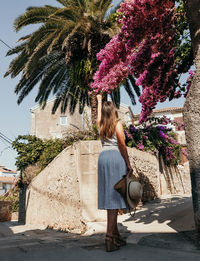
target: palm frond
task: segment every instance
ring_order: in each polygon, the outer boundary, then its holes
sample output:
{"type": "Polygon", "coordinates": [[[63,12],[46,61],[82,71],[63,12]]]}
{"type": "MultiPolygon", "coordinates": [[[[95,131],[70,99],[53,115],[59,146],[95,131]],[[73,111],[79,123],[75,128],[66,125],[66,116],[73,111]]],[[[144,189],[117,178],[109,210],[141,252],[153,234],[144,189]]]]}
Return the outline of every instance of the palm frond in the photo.
{"type": "Polygon", "coordinates": [[[73,29],[74,25],[72,22],[70,27],[69,24],[61,29],[59,33],[56,34],[58,35],[53,38],[55,39],[52,39],[52,41],[47,50],[47,54],[48,53],[52,52],[54,46],[58,44],[60,41],[60,44],[63,43],[63,39],[65,38],[67,33],[68,33],[68,29],[70,31],[73,29]]]}
{"type": "Polygon", "coordinates": [[[111,99],[117,108],[121,107],[120,106],[120,87],[119,86],[113,90],[110,95],[111,97],[111,99]]]}
{"type": "Polygon", "coordinates": [[[77,104],[79,101],[79,94],[80,96],[79,86],[70,85],[70,89],[69,89],[68,93],[70,100],[70,104],[69,111],[72,116],[74,112],[77,104]]]}
{"type": "Polygon", "coordinates": [[[79,113],[82,114],[84,110],[85,106],[85,105],[89,106],[89,100],[88,91],[83,89],[82,88],[80,95],[79,109],[79,113]]]}
{"type": "Polygon", "coordinates": [[[23,28],[23,27],[31,24],[44,23],[46,22],[49,16],[57,10],[58,10],[58,7],[54,7],[47,5],[43,6],[45,7],[31,7],[27,8],[26,12],[15,19],[14,24],[14,28],[17,32],[18,31],[23,28]]]}
{"type": "Polygon", "coordinates": [[[31,85],[38,82],[42,78],[45,73],[49,68],[51,66],[63,56],[63,53],[59,52],[55,52],[52,54],[47,56],[47,55],[43,57],[38,61],[37,70],[35,69],[33,74],[27,79],[25,74],[22,74],[21,80],[20,81],[17,85],[15,89],[15,93],[18,94],[25,88],[29,85],[31,85]]]}
{"type": "Polygon", "coordinates": [[[125,79],[123,83],[124,88],[131,100],[131,103],[134,105],[136,105],[136,101],[134,93],[130,84],[128,80],[129,79],[125,79]]]}
{"type": "Polygon", "coordinates": [[[24,51],[23,51],[15,58],[14,58],[10,64],[8,69],[4,75],[4,77],[8,76],[9,75],[12,77],[10,78],[14,78],[21,72],[22,72],[27,62],[29,57],[28,56],[26,52],[24,51]]]}
{"type": "Polygon", "coordinates": [[[99,7],[98,8],[102,11],[102,15],[104,18],[107,12],[112,6],[112,0],[98,0],[100,1],[96,1],[99,2],[99,7]]]}
{"type": "Polygon", "coordinates": [[[57,77],[59,79],[55,79],[54,83],[53,94],[54,96],[57,93],[63,81],[67,82],[66,83],[66,85],[69,80],[69,78],[67,70],[65,66],[64,65],[61,71],[60,69],[60,72],[57,77]]]}
{"type": "Polygon", "coordinates": [[[56,95],[56,100],[55,98],[54,104],[52,108],[52,114],[53,112],[53,115],[61,104],[61,112],[65,112],[67,108],[68,105],[69,95],[67,95],[69,89],[69,85],[68,80],[67,82],[65,78],[60,84],[59,90],[56,95]]]}
{"type": "Polygon", "coordinates": [[[71,6],[67,8],[61,8],[59,9],[55,12],[49,16],[49,18],[58,21],[57,19],[62,19],[63,21],[63,23],[69,20],[72,21],[76,22],[80,20],[80,11],[77,6],[75,7],[71,6]]]}
{"type": "MultiPolygon", "coordinates": [[[[55,112],[60,105],[62,113],[69,107],[70,113],[74,112],[77,106],[79,106],[79,112],[82,113],[84,106],[90,104],[90,100],[88,96],[89,84],[93,74],[97,68],[98,62],[96,59],[96,53],[103,48],[115,31],[114,21],[107,15],[112,1],[110,0],[56,0],[64,7],[54,7],[47,5],[40,7],[29,7],[24,14],[20,15],[14,22],[14,26],[17,31],[26,26],[32,24],[41,24],[37,30],[29,35],[19,38],[24,43],[16,47],[9,51],[7,55],[18,54],[11,63],[6,75],[13,77],[22,72],[21,79],[15,88],[15,92],[18,96],[18,103],[21,103],[23,99],[27,96],[37,83],[39,83],[39,89],[35,100],[39,102],[44,107],[50,94],[56,95],[56,99],[52,111],[55,112]],[[71,63],[66,63],[68,59],[71,63]]],[[[119,105],[120,97],[120,92],[119,88],[112,94],[117,106],[119,105]]]]}
{"type": "Polygon", "coordinates": [[[20,38],[19,38],[17,42],[27,41],[31,36],[31,34],[24,36],[20,38]]]}
{"type": "Polygon", "coordinates": [[[6,56],[9,56],[20,52],[24,50],[26,45],[26,43],[23,43],[9,50],[6,54],[6,56]]]}
{"type": "Polygon", "coordinates": [[[34,50],[30,57],[29,57],[28,61],[25,66],[24,68],[24,72],[26,76],[26,77],[30,77],[30,76],[34,71],[34,69],[38,70],[37,69],[38,62],[41,57],[41,56],[45,54],[47,48],[52,41],[52,39],[55,34],[55,32],[51,32],[53,33],[49,34],[47,38],[46,38],[42,41],[38,45],[34,50]]]}
{"type": "Polygon", "coordinates": [[[88,6],[88,2],[89,2],[91,1],[83,0],[77,0],[78,4],[79,7],[82,12],[85,12],[87,10],[88,6]]]}
{"type": "Polygon", "coordinates": [[[51,92],[53,92],[53,90],[56,85],[56,83],[59,79],[60,73],[63,69],[64,66],[66,66],[63,58],[62,60],[58,61],[54,64],[51,65],[45,73],[45,74],[40,84],[39,88],[38,93],[35,100],[37,102],[39,101],[41,105],[41,103],[46,102],[51,92]]]}
{"type": "Polygon", "coordinates": [[[57,25],[51,23],[47,23],[43,25],[37,30],[33,33],[32,34],[30,38],[28,39],[26,47],[28,52],[29,52],[31,56],[31,53],[36,47],[41,44],[42,40],[46,39],[48,35],[60,29],[57,25]]]}
{"type": "Polygon", "coordinates": [[[71,0],[55,0],[64,6],[67,7],[67,6],[72,4],[74,2],[71,0]]]}
{"type": "Polygon", "coordinates": [[[66,48],[67,45],[70,38],[74,37],[73,36],[78,30],[82,25],[80,22],[78,22],[71,32],[70,32],[64,40],[62,44],[62,49],[66,48]]]}
{"type": "Polygon", "coordinates": [[[17,103],[20,104],[23,100],[31,91],[35,86],[41,79],[43,75],[46,70],[46,68],[41,69],[43,70],[37,72],[35,75],[28,79],[23,75],[20,81],[17,85],[15,89],[15,93],[19,95],[18,98],[17,103]]]}
{"type": "Polygon", "coordinates": [[[129,75],[128,78],[130,81],[134,90],[139,98],[140,94],[141,96],[140,88],[135,84],[135,80],[133,76],[131,75],[129,75]]]}

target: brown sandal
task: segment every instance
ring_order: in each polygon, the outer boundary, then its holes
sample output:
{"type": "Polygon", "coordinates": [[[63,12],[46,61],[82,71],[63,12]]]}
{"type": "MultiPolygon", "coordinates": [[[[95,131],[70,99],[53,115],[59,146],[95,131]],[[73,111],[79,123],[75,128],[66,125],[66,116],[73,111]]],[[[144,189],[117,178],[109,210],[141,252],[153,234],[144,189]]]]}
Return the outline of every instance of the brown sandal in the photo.
{"type": "Polygon", "coordinates": [[[125,246],[126,244],[126,240],[122,238],[120,234],[115,234],[114,236],[116,240],[120,246],[125,246]]]}
{"type": "Polygon", "coordinates": [[[111,252],[119,249],[120,245],[116,240],[117,239],[113,236],[106,235],[105,241],[106,249],[107,252],[111,252]]]}

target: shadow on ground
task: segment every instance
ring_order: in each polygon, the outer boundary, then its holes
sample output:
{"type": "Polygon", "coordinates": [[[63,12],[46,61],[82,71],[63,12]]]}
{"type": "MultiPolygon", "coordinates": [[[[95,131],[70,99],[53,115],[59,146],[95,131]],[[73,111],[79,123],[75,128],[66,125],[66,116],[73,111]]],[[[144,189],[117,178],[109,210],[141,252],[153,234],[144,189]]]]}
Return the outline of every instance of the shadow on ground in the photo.
{"type": "MultiPolygon", "coordinates": [[[[199,240],[195,232],[194,227],[191,197],[176,197],[160,200],[155,200],[150,203],[146,203],[141,210],[138,210],[133,218],[127,214],[119,217],[121,221],[123,217],[123,222],[119,222],[119,229],[123,237],[127,239],[129,247],[132,244],[140,246],[187,251],[195,251],[199,250],[199,240]],[[164,231],[145,233],[145,226],[146,226],[156,221],[160,224],[165,223],[176,232],[168,232],[164,231]],[[144,234],[142,230],[134,232],[134,227],[141,223],[144,226],[144,234]],[[135,242],[128,239],[130,238],[139,238],[135,242]]],[[[40,228],[36,229],[33,227],[20,225],[16,222],[2,222],[0,225],[0,253],[2,249],[18,248],[24,250],[45,247],[54,247],[56,246],[68,248],[78,247],[87,250],[104,250],[104,239],[105,235],[104,230],[106,228],[105,221],[100,232],[97,230],[93,233],[80,235],[75,233],[69,233],[40,228]]]]}
{"type": "Polygon", "coordinates": [[[149,224],[155,221],[159,223],[163,223],[167,221],[169,222],[166,224],[178,232],[185,230],[191,230],[195,229],[193,214],[192,201],[191,197],[184,197],[174,196],[169,198],[163,199],[157,199],[148,203],[145,203],[141,210],[137,211],[134,217],[129,216],[124,222],[133,221],[137,223],[149,224]]]}

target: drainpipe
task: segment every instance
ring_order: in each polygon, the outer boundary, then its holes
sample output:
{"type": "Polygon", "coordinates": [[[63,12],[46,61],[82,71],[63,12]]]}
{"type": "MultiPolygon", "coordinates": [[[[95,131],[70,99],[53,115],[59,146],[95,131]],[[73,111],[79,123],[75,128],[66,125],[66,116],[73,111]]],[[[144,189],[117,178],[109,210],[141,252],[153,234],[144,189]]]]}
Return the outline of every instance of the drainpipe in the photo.
{"type": "Polygon", "coordinates": [[[32,120],[31,118],[31,122],[33,122],[33,128],[32,127],[33,131],[33,134],[31,134],[36,136],[36,114],[31,108],[30,111],[32,115],[33,121],[32,120]]]}

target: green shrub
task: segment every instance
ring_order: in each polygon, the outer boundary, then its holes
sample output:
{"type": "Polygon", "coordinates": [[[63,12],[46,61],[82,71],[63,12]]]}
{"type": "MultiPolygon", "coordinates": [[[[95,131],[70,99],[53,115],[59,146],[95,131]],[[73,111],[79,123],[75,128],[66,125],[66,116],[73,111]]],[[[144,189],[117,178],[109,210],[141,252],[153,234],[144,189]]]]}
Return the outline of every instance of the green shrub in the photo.
{"type": "Polygon", "coordinates": [[[5,201],[11,201],[12,203],[12,212],[18,212],[19,210],[19,188],[15,187],[16,188],[11,189],[9,192],[8,196],[0,196],[0,200],[5,201]]]}
{"type": "Polygon", "coordinates": [[[45,168],[63,149],[67,147],[80,140],[93,140],[98,138],[98,131],[95,125],[87,131],[82,131],[72,132],[67,135],[64,139],[48,139],[43,140],[31,135],[18,136],[12,144],[13,148],[17,150],[18,155],[16,159],[16,165],[18,169],[21,173],[20,178],[18,182],[18,186],[21,187],[25,184],[29,184],[33,178],[45,168]]]}

